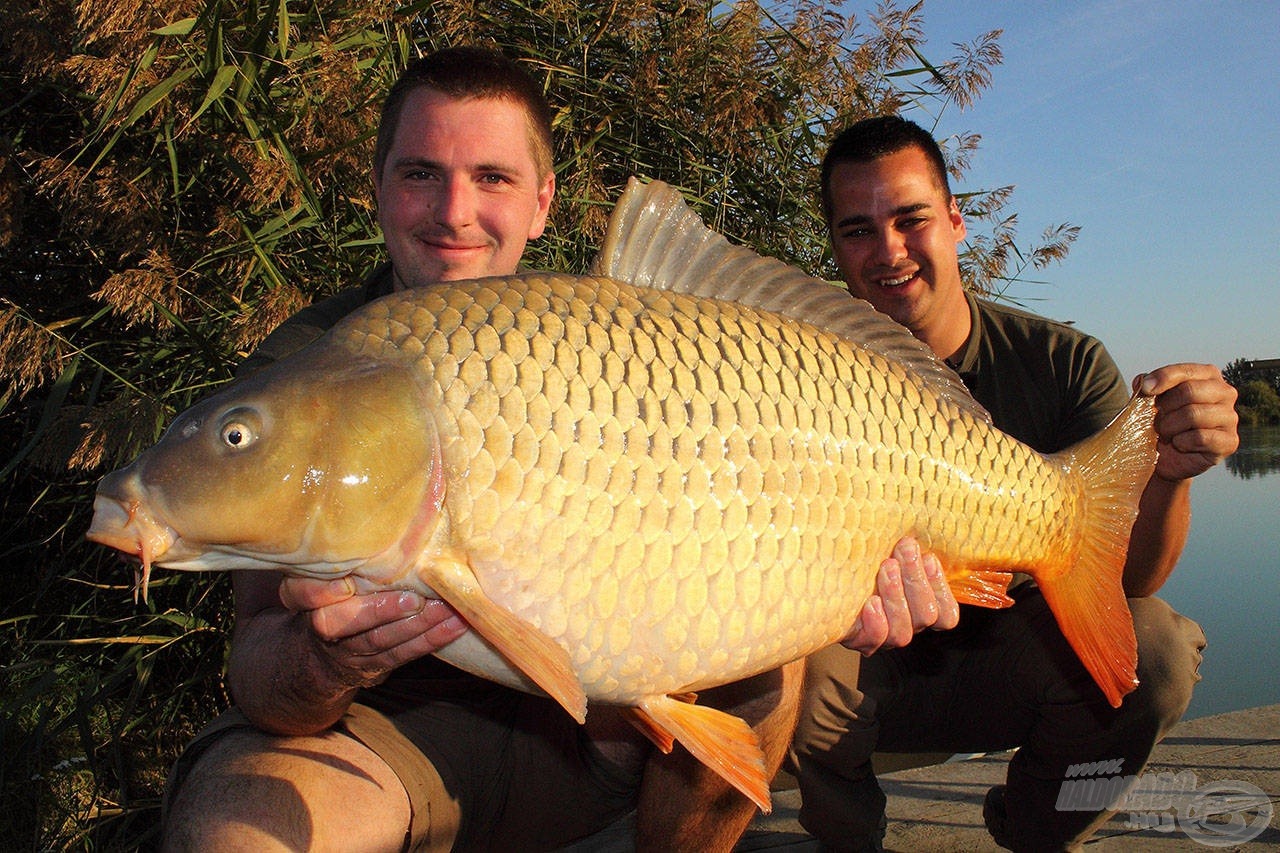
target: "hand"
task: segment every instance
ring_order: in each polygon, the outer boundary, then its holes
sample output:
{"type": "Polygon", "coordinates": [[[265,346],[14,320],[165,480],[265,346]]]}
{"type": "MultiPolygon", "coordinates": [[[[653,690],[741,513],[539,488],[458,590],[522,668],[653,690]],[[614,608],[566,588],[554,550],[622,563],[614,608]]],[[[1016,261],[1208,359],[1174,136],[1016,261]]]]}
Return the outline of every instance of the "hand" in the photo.
{"type": "Polygon", "coordinates": [[[928,628],[943,630],[955,627],[959,618],[958,605],[944,577],[938,559],[931,553],[922,554],[918,543],[913,537],[904,537],[895,546],[893,555],[882,563],[877,575],[876,590],[866,603],[850,631],[840,643],[867,656],[878,650],[905,646],[918,631],[928,628]]]}
{"type": "Polygon", "coordinates": [[[1157,411],[1155,426],[1158,437],[1158,456],[1155,474],[1168,481],[1179,481],[1201,474],[1234,452],[1240,443],[1237,431],[1238,419],[1234,408],[1237,390],[1224,380],[1215,366],[1183,363],[1163,367],[1134,379],[1134,390],[1155,398],[1157,411]]]}
{"type": "Polygon", "coordinates": [[[306,615],[321,654],[342,679],[356,685],[370,685],[378,682],[395,668],[411,660],[433,653],[464,634],[468,627],[463,619],[442,600],[430,599],[408,590],[387,590],[358,595],[350,578],[333,580],[287,577],[279,587],[280,601],[288,610],[306,615]]]}

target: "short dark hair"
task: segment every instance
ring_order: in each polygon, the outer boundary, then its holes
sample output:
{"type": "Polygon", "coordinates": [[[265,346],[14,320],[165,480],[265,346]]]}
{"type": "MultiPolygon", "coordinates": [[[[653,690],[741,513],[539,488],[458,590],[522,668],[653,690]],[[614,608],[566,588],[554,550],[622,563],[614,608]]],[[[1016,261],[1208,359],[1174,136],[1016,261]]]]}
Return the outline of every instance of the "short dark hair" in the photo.
{"type": "Polygon", "coordinates": [[[551,110],[541,89],[518,63],[495,50],[476,46],[459,46],[441,50],[412,62],[401,74],[389,92],[382,107],[374,159],[375,178],[380,178],[395,137],[404,104],[409,94],[418,88],[430,88],[456,99],[490,98],[511,100],[524,108],[527,115],[529,140],[540,178],[553,171],[553,140],[551,128],[551,110]]]}
{"type": "Polygon", "coordinates": [[[858,163],[867,162],[913,147],[920,149],[933,165],[937,181],[949,201],[952,197],[945,158],[938,144],[931,134],[913,122],[896,115],[884,115],[861,120],[839,133],[831,143],[823,159],[821,173],[821,191],[824,214],[829,222],[832,208],[830,180],[835,167],[842,163],[858,163]]]}

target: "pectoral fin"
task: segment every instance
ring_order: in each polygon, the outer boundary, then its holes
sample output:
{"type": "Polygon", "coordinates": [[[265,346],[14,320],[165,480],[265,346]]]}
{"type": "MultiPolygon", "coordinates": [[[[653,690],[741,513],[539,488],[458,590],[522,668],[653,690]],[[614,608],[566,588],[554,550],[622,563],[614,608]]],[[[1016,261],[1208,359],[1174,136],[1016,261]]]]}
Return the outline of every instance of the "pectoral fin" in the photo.
{"type": "Polygon", "coordinates": [[[580,723],[585,722],[587,699],[573,670],[568,653],[549,637],[493,602],[484,592],[469,565],[459,559],[437,559],[421,571],[422,579],[444,600],[460,613],[475,631],[495,648],[499,654],[559,703],[580,723]]]}
{"type": "Polygon", "coordinates": [[[658,696],[643,701],[636,707],[629,709],[632,723],[665,752],[669,751],[672,739],[677,740],[698,760],[719,774],[766,813],[772,810],[764,757],[755,733],[742,719],[710,707],[700,706],[668,696],[658,696]]]}

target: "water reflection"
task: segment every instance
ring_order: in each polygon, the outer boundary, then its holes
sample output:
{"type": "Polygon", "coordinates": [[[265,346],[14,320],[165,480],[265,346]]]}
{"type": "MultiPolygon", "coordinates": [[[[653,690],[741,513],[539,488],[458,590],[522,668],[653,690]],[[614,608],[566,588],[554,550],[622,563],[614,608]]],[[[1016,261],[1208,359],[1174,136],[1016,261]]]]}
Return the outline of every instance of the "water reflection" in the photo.
{"type": "Polygon", "coordinates": [[[1280,471],[1280,427],[1266,427],[1242,428],[1240,432],[1241,443],[1238,452],[1225,460],[1226,467],[1232,475],[1246,480],[1255,477],[1260,477],[1280,471]]]}
{"type": "Polygon", "coordinates": [[[1196,717],[1280,702],[1280,632],[1276,632],[1276,602],[1280,600],[1280,531],[1276,509],[1280,503],[1280,428],[1242,430],[1240,452],[1196,478],[1192,486],[1191,530],[1182,557],[1160,596],[1176,610],[1199,623],[1210,640],[1201,669],[1204,680],[1197,686],[1187,717],[1196,717]]]}

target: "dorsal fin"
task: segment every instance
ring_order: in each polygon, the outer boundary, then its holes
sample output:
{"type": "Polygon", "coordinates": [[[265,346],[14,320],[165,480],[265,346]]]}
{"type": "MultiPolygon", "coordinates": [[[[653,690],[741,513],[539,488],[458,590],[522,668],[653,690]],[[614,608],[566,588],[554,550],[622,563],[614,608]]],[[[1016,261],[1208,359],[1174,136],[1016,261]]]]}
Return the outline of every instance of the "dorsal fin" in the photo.
{"type": "Polygon", "coordinates": [[[707,227],[685,202],[678,191],[659,180],[645,184],[632,177],[610,216],[605,240],[590,272],[633,284],[735,302],[807,322],[897,362],[920,377],[942,397],[989,423],[989,415],[972,397],[955,372],[903,326],[847,292],[776,259],[761,256],[747,247],[733,245],[723,236],[707,227]]]}

